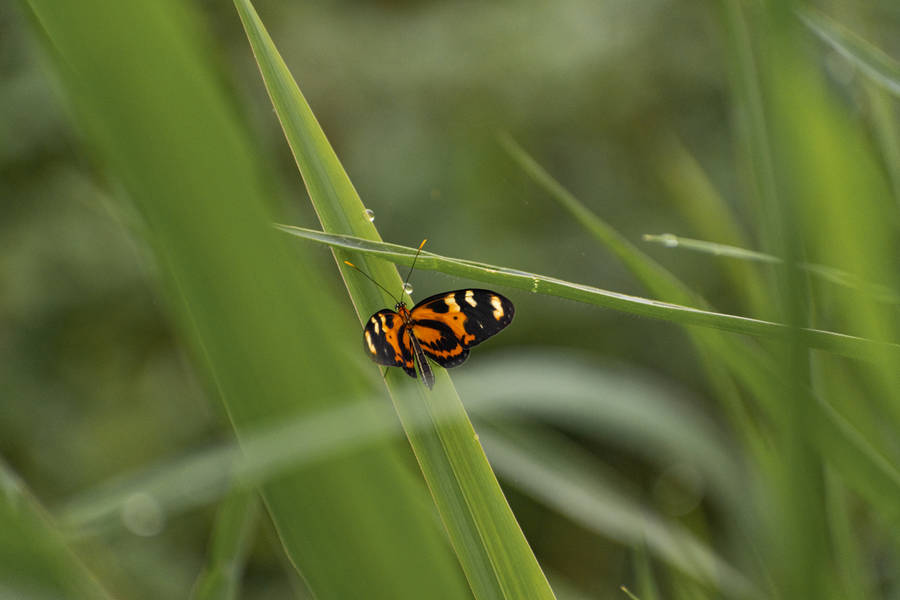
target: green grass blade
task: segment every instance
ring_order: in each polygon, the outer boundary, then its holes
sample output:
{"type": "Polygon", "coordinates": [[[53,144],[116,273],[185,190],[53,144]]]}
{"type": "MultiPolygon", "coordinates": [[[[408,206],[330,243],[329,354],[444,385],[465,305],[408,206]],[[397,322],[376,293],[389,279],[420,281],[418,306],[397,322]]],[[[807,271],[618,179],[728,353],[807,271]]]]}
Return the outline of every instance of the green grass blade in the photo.
{"type": "MultiPolygon", "coordinates": [[[[500,266],[443,256],[423,250],[416,263],[416,268],[439,271],[447,274],[582,302],[684,325],[696,325],[764,338],[784,340],[789,334],[789,328],[785,325],[768,321],[719,313],[610,291],[583,284],[574,283],[551,277],[500,266]]],[[[398,264],[407,266],[412,264],[415,248],[363,239],[358,237],[328,233],[304,228],[281,225],[280,229],[295,236],[351,251],[377,256],[398,264]]],[[[811,347],[850,357],[867,358],[880,353],[900,357],[900,344],[881,342],[834,332],[803,327],[800,331],[804,343],[811,347]]]]}
{"type": "Polygon", "coordinates": [[[298,468],[307,467],[332,456],[362,449],[379,440],[397,434],[396,418],[389,410],[373,411],[357,398],[353,403],[335,402],[335,406],[311,415],[298,416],[281,423],[271,424],[245,432],[239,446],[229,443],[193,452],[188,456],[146,468],[127,476],[119,476],[91,490],[80,492],[54,511],[64,528],[83,535],[119,522],[119,516],[125,503],[137,493],[154,498],[166,514],[176,514],[218,500],[233,487],[249,489],[283,477],[298,468]]]}
{"type": "Polygon", "coordinates": [[[900,96],[900,64],[877,47],[825,15],[806,6],[799,14],[802,21],[810,30],[879,85],[896,96],[900,96]]]}
{"type": "Polygon", "coordinates": [[[894,109],[895,99],[882,88],[873,83],[864,86],[869,103],[873,124],[872,129],[877,140],[881,154],[881,160],[890,178],[893,194],[899,208],[900,206],[900,129],[894,109]]]}
{"type": "MultiPolygon", "coordinates": [[[[668,248],[676,248],[690,250],[722,257],[773,264],[783,264],[783,260],[773,255],[734,246],[689,238],[667,233],[658,235],[650,234],[644,234],[643,241],[660,244],[668,248]]],[[[828,282],[861,291],[882,302],[900,304],[900,296],[885,286],[862,281],[851,273],[829,266],[811,263],[800,263],[798,267],[828,282]]]]}
{"type": "Polygon", "coordinates": [[[111,598],[103,588],[66,545],[62,535],[14,473],[0,459],[0,568],[0,598],[31,600],[48,600],[52,598],[70,598],[74,600],[106,600],[111,598]]]}
{"type": "MultiPolygon", "coordinates": [[[[665,199],[672,203],[685,218],[692,229],[701,237],[715,239],[731,245],[745,247],[750,245],[742,225],[733,213],[733,209],[718,190],[698,160],[673,133],[662,141],[654,154],[654,167],[666,192],[665,199]]],[[[768,318],[770,302],[765,289],[765,284],[754,265],[732,264],[720,274],[732,282],[735,293],[755,317],[768,318]]]]}
{"type": "Polygon", "coordinates": [[[641,596],[642,600],[659,600],[660,596],[656,579],[648,553],[645,545],[641,544],[636,546],[632,552],[635,574],[635,581],[641,591],[641,596]]]}
{"type": "Polygon", "coordinates": [[[235,600],[240,597],[240,584],[245,559],[252,541],[252,535],[256,525],[259,508],[259,501],[255,491],[234,490],[220,506],[216,516],[206,566],[196,582],[191,596],[192,600],[235,600]]]}
{"type": "MultiPolygon", "coordinates": [[[[785,18],[784,25],[789,62],[780,57],[771,60],[771,75],[773,130],[779,132],[778,147],[784,185],[791,190],[797,216],[803,223],[794,237],[805,239],[804,250],[817,262],[834,266],[857,275],[864,280],[883,284],[894,290],[900,289],[895,259],[899,251],[896,229],[888,225],[896,220],[896,204],[889,201],[891,192],[884,169],[873,152],[871,136],[858,129],[856,120],[845,114],[845,106],[830,95],[817,65],[808,62],[805,55],[797,51],[796,38],[804,33],[795,20],[785,18]]],[[[895,307],[879,304],[852,290],[833,290],[826,300],[833,303],[831,320],[839,321],[853,333],[875,339],[895,340],[900,333],[900,323],[895,307]]],[[[894,427],[900,427],[900,363],[896,356],[885,354],[868,370],[867,378],[879,391],[871,397],[877,404],[877,410],[890,419],[894,427]]]]}
{"type": "Polygon", "coordinates": [[[523,170],[542,187],[558,202],[588,231],[599,241],[610,249],[634,274],[641,281],[660,297],[676,303],[698,305],[699,299],[683,285],[668,271],[643,253],[629,241],[587,207],[549,174],[508,135],[504,135],[499,139],[504,148],[523,170]]]}
{"type": "Polygon", "coordinates": [[[643,600],[637,596],[633,593],[626,587],[624,586],[620,586],[620,589],[625,596],[626,597],[630,600],[643,600]]]}
{"type": "MultiPolygon", "coordinates": [[[[602,244],[612,251],[647,289],[659,299],[673,303],[709,310],[710,306],[700,295],[693,292],[675,276],[632,244],[567,190],[511,138],[507,137],[502,140],[507,151],[520,167],[602,244]]],[[[700,362],[715,392],[716,398],[727,412],[737,431],[747,439],[752,439],[752,424],[735,381],[742,380],[751,388],[765,387],[768,375],[760,368],[764,361],[755,348],[738,341],[726,339],[718,331],[690,328],[686,330],[700,357],[700,362]]],[[[765,398],[772,394],[767,390],[759,395],[765,398]]]]}
{"type": "Polygon", "coordinates": [[[827,473],[826,478],[827,506],[831,537],[835,553],[838,558],[835,581],[842,597],[848,600],[861,600],[877,596],[868,581],[868,565],[861,560],[865,555],[861,548],[860,543],[854,530],[853,512],[850,508],[845,487],[837,479],[834,473],[827,473]]]}
{"type": "MultiPolygon", "coordinates": [[[[367,444],[396,432],[396,420],[385,411],[372,415],[365,405],[350,405],[246,434],[239,449],[231,444],[206,450],[125,478],[120,478],[78,495],[55,512],[64,531],[82,535],[120,524],[121,509],[136,493],[153,497],[167,514],[175,514],[218,498],[234,483],[247,488],[282,476],[291,470],[367,444]]],[[[480,374],[477,365],[461,376],[461,386],[471,394],[471,407],[478,414],[496,416],[526,412],[592,436],[609,435],[637,451],[652,452],[657,458],[675,456],[696,465],[726,497],[733,495],[737,474],[718,438],[702,420],[690,411],[650,401],[646,391],[615,380],[606,386],[629,392],[629,405],[618,406],[601,396],[605,386],[594,377],[590,386],[574,385],[554,403],[547,403],[534,374],[540,372],[526,355],[500,362],[522,386],[534,386],[531,395],[512,385],[515,396],[485,392],[490,374],[480,374]]],[[[900,506],[894,500],[900,493],[900,473],[868,444],[865,438],[823,402],[810,429],[816,431],[823,451],[844,480],[881,510],[888,519],[900,515],[900,506]]],[[[544,369],[550,378],[571,378],[572,369],[581,369],[577,360],[568,360],[569,368],[561,371],[558,359],[548,356],[544,369]]],[[[407,425],[407,431],[430,428],[434,423],[456,418],[452,411],[442,415],[418,414],[419,421],[407,425]]]]}
{"type": "Polygon", "coordinates": [[[611,481],[598,476],[602,470],[588,454],[558,434],[531,428],[502,428],[502,434],[492,427],[479,429],[493,464],[510,482],[587,529],[630,546],[644,543],[655,554],[675,567],[705,583],[736,597],[752,596],[752,587],[742,575],[687,530],[676,524],[667,522],[623,493],[611,481]]]}
{"type": "Polygon", "coordinates": [[[744,6],[737,0],[725,0],[721,5],[722,27],[727,44],[724,50],[728,60],[728,69],[733,99],[736,105],[738,142],[749,174],[748,198],[754,201],[753,206],[757,220],[757,235],[763,248],[771,247],[767,208],[778,202],[778,191],[775,179],[775,171],[771,154],[763,96],[759,85],[758,60],[754,53],[751,30],[744,13],[744,6]]]}
{"type": "MultiPolygon", "coordinates": [[[[199,364],[208,369],[210,390],[218,391],[239,439],[255,428],[364,397],[370,414],[388,410],[371,399],[369,382],[339,340],[359,339],[355,323],[327,293],[327,287],[303,253],[290,253],[268,224],[272,221],[261,166],[204,52],[190,6],[171,0],[142,3],[113,3],[91,0],[72,5],[46,0],[29,2],[51,45],[71,99],[99,158],[120,178],[147,225],[145,231],[167,284],[169,307],[199,364]]],[[[267,483],[261,491],[286,553],[321,600],[336,598],[460,598],[468,592],[445,537],[433,517],[422,482],[412,476],[399,449],[382,441],[305,466],[267,483]]]]}
{"type": "MultiPolygon", "coordinates": [[[[809,393],[808,400],[814,406],[815,441],[828,459],[832,461],[852,485],[872,502],[892,514],[899,510],[894,500],[900,492],[900,472],[868,443],[866,439],[832,408],[809,393]]],[[[660,318],[671,308],[678,312],[700,313],[704,311],[614,293],[503,267],[444,257],[425,251],[418,259],[417,268],[438,270],[449,274],[532,291],[535,280],[540,284],[537,291],[603,306],[660,318]],[[663,308],[661,312],[648,314],[643,312],[645,304],[663,308]],[[607,302],[610,295],[617,302],[607,302]],[[632,307],[631,300],[635,300],[637,308],[632,307]]],[[[362,253],[368,253],[402,265],[410,265],[415,252],[413,248],[287,226],[280,226],[283,230],[296,236],[362,253]]],[[[819,330],[801,329],[800,333],[807,344],[840,354],[869,358],[874,354],[897,355],[898,346],[819,330]]],[[[771,368],[743,361],[753,359],[755,355],[744,354],[734,365],[748,370],[741,378],[758,388],[757,398],[768,413],[773,407],[766,403],[773,383],[767,379],[772,377],[771,368]],[[759,373],[766,373],[765,378],[760,378],[759,373]]],[[[774,323],[721,315],[778,328],[779,336],[773,336],[753,330],[762,337],[777,337],[783,340],[788,334],[788,328],[774,323]]],[[[676,318],[671,318],[672,322],[682,322],[676,318]]]]}
{"type": "MultiPolygon", "coordinates": [[[[461,403],[445,372],[437,367],[435,388],[430,392],[395,370],[385,378],[396,409],[472,590],[477,598],[552,598],[553,594],[504,497],[479,444],[461,403]],[[422,421],[431,422],[431,427],[419,431],[410,425],[422,421]],[[452,414],[448,421],[438,421],[435,415],[452,414]]],[[[368,239],[379,239],[377,232],[366,216],[364,207],[262,23],[248,0],[234,0],[271,99],[323,227],[326,231],[349,234],[368,239]]],[[[360,320],[386,305],[386,298],[381,291],[353,271],[341,269],[360,320]]],[[[380,261],[373,261],[351,248],[339,248],[335,253],[339,266],[343,260],[351,260],[388,288],[399,290],[401,282],[395,268],[380,261]]]]}
{"type": "Polygon", "coordinates": [[[900,494],[900,471],[885,456],[872,446],[863,434],[855,428],[831,406],[811,396],[804,401],[815,403],[815,410],[810,412],[813,418],[809,424],[810,436],[822,454],[842,477],[845,483],[863,496],[887,518],[892,520],[900,518],[900,503],[896,502],[900,494]]]}
{"type": "MultiPolygon", "coordinates": [[[[896,340],[899,332],[895,307],[877,304],[855,291],[833,289],[822,299],[806,286],[793,265],[806,258],[843,269],[898,290],[896,275],[897,237],[892,223],[897,215],[882,171],[871,151],[871,138],[859,129],[857,119],[847,113],[845,104],[822,79],[820,58],[810,56],[805,33],[791,9],[800,3],[770,3],[758,14],[767,42],[761,52],[761,86],[766,92],[769,135],[782,202],[767,205],[767,212],[775,218],[768,225],[776,243],[764,247],[785,259],[785,267],[776,269],[782,320],[801,326],[823,320],[872,339],[896,340]],[[829,307],[819,312],[809,307],[829,307]]],[[[793,393],[781,397],[781,416],[773,422],[779,459],[767,465],[779,517],[767,533],[768,554],[775,583],[785,596],[821,597],[834,586],[831,577],[809,578],[809,572],[827,572],[831,559],[826,536],[829,529],[821,464],[830,440],[812,426],[812,405],[796,401],[793,393]]],[[[864,397],[831,395],[836,407],[857,402],[878,417],[880,429],[896,431],[900,418],[897,390],[900,363],[894,355],[884,354],[859,367],[868,392],[864,397]]],[[[780,357],[779,364],[793,391],[810,384],[810,357],[797,338],[780,357]]],[[[838,469],[843,480],[856,476],[850,463],[838,469]]],[[[896,514],[895,507],[872,505],[882,514],[896,514]]]]}
{"type": "Polygon", "coordinates": [[[495,358],[490,366],[472,365],[454,378],[458,388],[467,399],[467,408],[478,418],[500,419],[513,415],[525,416],[555,425],[604,444],[615,444],[664,468],[674,461],[680,461],[695,467],[720,499],[734,501],[742,496],[744,479],[732,449],[718,432],[716,426],[704,415],[692,407],[697,401],[673,386],[671,381],[655,378],[650,373],[621,364],[604,365],[575,353],[545,350],[511,352],[495,358]],[[497,378],[496,373],[504,373],[503,385],[491,385],[497,378]]]}
{"type": "Polygon", "coordinates": [[[761,252],[746,249],[730,245],[692,239],[668,233],[663,234],[646,234],[642,236],[643,241],[659,244],[668,248],[682,248],[724,257],[774,264],[779,264],[783,262],[780,258],[761,252]]]}

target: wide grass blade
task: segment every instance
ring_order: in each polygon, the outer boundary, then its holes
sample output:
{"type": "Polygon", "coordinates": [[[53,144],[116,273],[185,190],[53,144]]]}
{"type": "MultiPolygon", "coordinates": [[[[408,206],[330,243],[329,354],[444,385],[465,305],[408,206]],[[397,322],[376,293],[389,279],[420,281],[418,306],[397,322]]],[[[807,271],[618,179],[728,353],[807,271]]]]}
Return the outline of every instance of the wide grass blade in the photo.
{"type": "MultiPolygon", "coordinates": [[[[615,292],[516,269],[445,256],[423,251],[417,261],[416,268],[439,271],[451,275],[573,300],[684,325],[695,325],[715,328],[720,330],[771,339],[785,339],[789,334],[789,327],[779,323],[720,313],[615,292]]],[[[416,248],[374,241],[352,236],[336,234],[296,227],[280,225],[281,229],[293,235],[335,247],[380,257],[400,265],[411,266],[416,248]]],[[[834,332],[802,327],[800,334],[805,344],[811,347],[846,356],[862,358],[886,354],[900,357],[900,344],[881,342],[834,332]]]]}
{"type": "MultiPolygon", "coordinates": [[[[147,239],[166,279],[169,307],[198,364],[207,369],[210,390],[218,391],[239,440],[255,428],[365,398],[368,415],[391,412],[368,393],[369,379],[346,350],[344,340],[359,339],[354,321],[326,291],[327,287],[302,253],[290,252],[269,226],[271,218],[261,165],[207,59],[188,5],[170,0],[138,3],[89,0],[73,4],[34,0],[30,4],[53,51],[67,91],[99,158],[119,177],[144,220],[147,239]]],[[[328,457],[265,483],[261,492],[286,553],[319,598],[459,598],[468,592],[445,537],[435,520],[422,481],[412,475],[397,447],[377,440],[366,447],[328,457]]]]}
{"type": "Polygon", "coordinates": [[[118,523],[123,506],[136,494],[152,497],[166,514],[175,514],[214,502],[225,496],[232,488],[251,489],[282,477],[301,467],[307,467],[337,455],[357,451],[398,433],[396,418],[387,410],[374,412],[357,398],[353,403],[335,402],[335,406],[311,415],[304,415],[246,431],[239,446],[227,443],[194,452],[186,456],[148,467],[128,475],[120,475],[90,490],[78,493],[54,511],[64,528],[77,535],[86,535],[118,523]]]}
{"type": "MultiPolygon", "coordinates": [[[[798,221],[796,236],[806,241],[804,250],[814,260],[852,273],[865,281],[877,282],[893,290],[900,289],[896,260],[900,247],[895,228],[887,224],[895,222],[897,212],[884,171],[873,151],[870,139],[829,95],[816,65],[808,63],[797,50],[796,36],[803,32],[794,21],[778,13],[778,18],[783,19],[785,56],[792,60],[772,59],[769,64],[773,131],[778,132],[778,147],[783,185],[791,190],[798,221]],[[810,99],[802,102],[799,95],[810,99]]],[[[833,304],[828,321],[841,323],[856,335],[893,341],[900,335],[900,320],[894,307],[880,304],[852,290],[834,290],[823,300],[833,304]]],[[[867,378],[877,391],[872,398],[895,427],[900,427],[900,360],[892,354],[882,354],[868,371],[867,378]]]]}
{"type": "MultiPolygon", "coordinates": [[[[898,471],[830,406],[814,396],[795,371],[785,371],[783,360],[778,368],[758,349],[738,344],[707,332],[689,331],[701,352],[701,358],[720,394],[731,394],[732,388],[722,378],[716,366],[721,363],[727,364],[741,382],[747,384],[770,417],[783,424],[786,415],[807,425],[813,434],[807,441],[835,466],[853,486],[887,514],[896,515],[893,496],[897,493],[898,471]],[[798,403],[804,407],[802,411],[785,410],[785,403],[798,403]],[[859,477],[860,468],[866,470],[872,477],[859,477]],[[771,404],[775,398],[780,398],[778,405],[771,404]]],[[[689,289],[631,245],[559,184],[515,143],[508,139],[504,143],[515,160],[565,208],[600,241],[620,257],[623,261],[648,288],[665,300],[686,302],[692,300],[704,308],[709,305],[701,298],[693,297],[689,289]]],[[[732,411],[733,422],[738,429],[750,434],[743,439],[761,460],[765,460],[766,449],[759,432],[747,427],[747,416],[732,411]]],[[[805,340],[804,329],[796,326],[799,320],[785,329],[786,351],[798,353],[805,340]]],[[[873,353],[863,368],[871,368],[886,361],[896,362],[896,354],[892,352],[873,353]]],[[[810,268],[825,277],[859,280],[839,271],[811,264],[810,268]]],[[[798,453],[798,464],[791,467],[803,470],[816,460],[807,449],[798,453]]],[[[796,319],[799,296],[794,294],[792,319],[796,319]]],[[[781,289],[797,290],[795,279],[781,289]]],[[[765,150],[763,134],[760,138],[760,149],[765,150]]],[[[773,239],[784,239],[783,233],[776,233],[773,239]]],[[[859,287],[873,287],[860,282],[859,287]]],[[[770,162],[764,158],[759,164],[770,162]]],[[[730,400],[727,405],[731,409],[733,404],[730,400]]],[[[809,478],[811,486],[815,476],[809,478]]],[[[759,188],[766,188],[762,181],[759,188]]]]}
{"type": "MultiPolygon", "coordinates": [[[[508,420],[526,415],[578,432],[586,437],[616,444],[664,468],[675,460],[695,466],[719,499],[741,494],[743,477],[728,445],[709,420],[690,407],[689,398],[676,392],[668,381],[652,381],[644,372],[616,364],[600,368],[579,355],[547,351],[515,354],[495,359],[491,368],[473,365],[455,377],[467,398],[467,408],[477,418],[508,420]]],[[[143,470],[128,477],[120,477],[73,497],[55,512],[63,527],[79,536],[120,526],[122,509],[136,494],[155,498],[164,513],[171,516],[219,499],[231,486],[248,489],[278,478],[291,470],[370,443],[374,439],[401,434],[394,418],[365,419],[365,405],[333,409],[246,435],[240,449],[230,444],[199,451],[143,470]]],[[[423,421],[417,427],[428,427],[431,423],[423,421]]]]}
{"type": "Polygon", "coordinates": [[[650,373],[622,364],[600,364],[576,353],[547,350],[505,353],[492,359],[490,367],[472,365],[454,378],[458,388],[467,399],[467,407],[476,418],[509,419],[516,417],[532,418],[552,424],[605,444],[614,444],[662,468],[678,461],[694,466],[721,501],[736,501],[741,494],[743,477],[734,450],[708,418],[693,407],[697,400],[674,387],[670,381],[653,377],[650,373]]]}
{"type": "MultiPolygon", "coordinates": [[[[896,290],[896,234],[886,225],[896,219],[868,141],[821,80],[820,57],[812,57],[794,11],[798,2],[766,2],[756,11],[745,11],[740,2],[726,1],[727,41],[736,98],[745,110],[741,131],[748,143],[753,189],[760,199],[760,247],[785,261],[774,268],[776,276],[772,297],[778,320],[798,329],[824,321],[870,339],[897,340],[895,307],[877,303],[851,289],[829,288],[827,295],[807,284],[807,277],[795,266],[804,261],[825,263],[896,290]],[[758,28],[758,41],[747,33],[758,28]]],[[[827,462],[844,482],[864,490],[867,480],[858,471],[877,466],[883,459],[870,453],[855,455],[852,449],[867,446],[869,441],[846,444],[860,433],[840,426],[842,419],[832,406],[812,400],[810,364],[816,361],[799,333],[774,350],[779,378],[784,381],[772,414],[771,459],[759,463],[770,515],[758,531],[762,556],[779,595],[786,597],[823,597],[834,584],[833,557],[828,553],[826,503],[829,489],[823,482],[823,462],[827,462]],[[835,429],[825,433],[820,417],[834,410],[827,422],[835,429]]],[[[893,353],[874,353],[869,362],[858,365],[867,395],[849,387],[828,396],[839,410],[842,404],[854,405],[850,412],[877,410],[881,430],[897,431],[897,358],[893,353]]],[[[885,489],[883,494],[865,493],[880,516],[896,517],[897,491],[885,489]]],[[[867,430],[866,436],[877,443],[882,434],[867,430]]],[[[896,472],[890,486],[896,488],[896,472]]]]}
{"type": "MultiPolygon", "coordinates": [[[[472,590],[477,598],[552,598],[553,594],[505,499],[449,378],[443,369],[435,368],[436,384],[430,392],[395,369],[385,379],[396,409],[472,590]],[[411,425],[425,419],[432,426],[421,431],[411,425]],[[439,421],[435,416],[447,414],[452,418],[439,421]]],[[[349,179],[250,2],[246,0],[234,0],[271,99],[322,225],[326,231],[351,235],[371,240],[380,239],[349,179]]],[[[360,321],[365,319],[389,302],[381,291],[351,269],[341,268],[360,321]]],[[[391,289],[401,290],[401,281],[395,268],[384,262],[373,260],[352,248],[338,248],[334,255],[340,268],[345,259],[359,265],[380,283],[391,289]]]]}
{"type": "Polygon", "coordinates": [[[514,485],[591,531],[631,546],[645,544],[657,556],[693,577],[734,597],[751,596],[751,586],[745,578],[684,528],[659,517],[620,490],[611,480],[598,476],[603,471],[588,454],[557,434],[532,428],[503,428],[499,430],[481,427],[480,432],[493,465],[514,485]]]}

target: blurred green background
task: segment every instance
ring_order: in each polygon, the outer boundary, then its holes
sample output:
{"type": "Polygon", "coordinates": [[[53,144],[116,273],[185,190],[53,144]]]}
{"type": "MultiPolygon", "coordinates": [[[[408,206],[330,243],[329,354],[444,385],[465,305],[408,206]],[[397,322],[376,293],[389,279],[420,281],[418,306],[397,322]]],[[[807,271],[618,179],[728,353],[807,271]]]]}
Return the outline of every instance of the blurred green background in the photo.
{"type": "MultiPolygon", "coordinates": [[[[727,2],[559,0],[497,3],[396,1],[260,2],[256,7],[385,240],[413,247],[425,237],[432,252],[531,271],[614,291],[652,297],[630,273],[518,166],[498,140],[505,131],[582,202],[722,312],[788,322],[797,317],[775,298],[781,281],[765,266],[747,276],[748,264],[641,241],[644,234],[671,233],[778,253],[791,248],[767,221],[778,218],[756,199],[760,187],[746,146],[746,97],[741,99],[727,2]],[[730,211],[734,222],[714,221],[709,206],[730,211]]],[[[77,115],[71,111],[33,17],[22,4],[4,2],[0,15],[0,456],[50,511],[103,482],[233,439],[212,385],[196,369],[162,297],[162,278],[118,178],[86,150],[77,115]]],[[[546,364],[548,405],[564,397],[644,398],[688,411],[775,496],[791,485],[768,480],[771,454],[749,450],[748,437],[764,446],[791,433],[783,421],[763,419],[752,389],[737,394],[748,406],[744,433],[724,407],[682,327],[542,295],[499,289],[516,303],[516,320],[508,330],[475,351],[470,363],[452,373],[464,402],[511,388],[546,364]]],[[[545,422],[538,411],[514,418],[516,435],[541,440],[623,489],[648,510],[689,529],[768,593],[766,542],[747,551],[735,514],[762,523],[783,505],[763,493],[741,508],[717,504],[699,466],[651,450],[614,432],[587,433],[576,423],[545,422]]],[[[730,593],[683,579],[634,536],[585,522],[498,467],[509,502],[559,598],[624,597],[620,585],[657,597],[732,597],[730,593]]],[[[872,200],[886,245],[846,252],[847,264],[836,264],[815,231],[829,228],[807,220],[802,255],[890,287],[878,274],[898,272],[898,256],[889,249],[867,273],[853,270],[885,247],[898,248],[896,96],[886,95],[844,57],[800,25],[791,38],[823,85],[806,107],[808,123],[822,127],[822,148],[848,130],[872,160],[855,173],[889,195],[872,200]]],[[[129,598],[185,598],[205,564],[216,504],[113,526],[76,542],[80,556],[100,578],[129,598]]],[[[264,182],[280,222],[319,228],[231,2],[189,2],[196,35],[207,52],[263,167],[264,182]]],[[[829,556],[858,577],[830,597],[897,597],[900,592],[898,517],[841,488],[834,493],[831,466],[814,452],[824,510],[847,518],[828,522],[829,556]]],[[[874,373],[852,361],[811,353],[806,381],[828,373],[824,389],[852,394],[830,399],[872,442],[891,465],[898,465],[896,358],[875,362],[874,373]]],[[[244,598],[305,597],[302,582],[289,565],[264,514],[254,526],[242,585],[244,598]]],[[[843,313],[854,301],[815,281],[803,290],[804,324],[897,342],[896,303],[868,321],[843,313]]],[[[815,3],[822,10],[895,58],[900,58],[900,6],[893,0],[815,3]]],[[[314,257],[330,298],[352,311],[329,251],[297,240],[314,257]]],[[[413,274],[414,298],[478,283],[420,270],[413,274]]],[[[756,3],[745,6],[754,52],[777,49],[756,3]]],[[[792,132],[773,116],[770,134],[789,161],[800,151],[779,140],[792,132]]],[[[780,107],[777,81],[771,84],[773,115],[780,107]]],[[[336,342],[356,350],[358,337],[336,342]]],[[[812,215],[798,200],[800,221],[812,215]]]]}

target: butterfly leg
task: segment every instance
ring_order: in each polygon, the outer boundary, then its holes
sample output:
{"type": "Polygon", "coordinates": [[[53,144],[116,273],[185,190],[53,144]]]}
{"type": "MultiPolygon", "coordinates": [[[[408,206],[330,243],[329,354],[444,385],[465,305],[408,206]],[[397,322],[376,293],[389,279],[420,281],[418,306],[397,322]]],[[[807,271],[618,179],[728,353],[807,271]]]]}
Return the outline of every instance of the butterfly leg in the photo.
{"type": "Polygon", "coordinates": [[[416,362],[423,381],[428,388],[432,389],[434,382],[434,376],[425,354],[422,349],[420,344],[411,331],[407,332],[416,362]]]}

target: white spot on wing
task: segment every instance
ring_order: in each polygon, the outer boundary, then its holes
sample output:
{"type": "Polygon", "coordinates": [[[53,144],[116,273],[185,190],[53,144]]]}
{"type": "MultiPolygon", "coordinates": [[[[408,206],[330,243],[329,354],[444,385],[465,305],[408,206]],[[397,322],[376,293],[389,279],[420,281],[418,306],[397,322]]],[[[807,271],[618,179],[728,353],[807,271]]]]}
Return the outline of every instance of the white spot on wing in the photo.
{"type": "Polygon", "coordinates": [[[370,319],[373,324],[375,333],[378,334],[380,330],[378,322],[374,316],[370,319]]]}
{"type": "Polygon", "coordinates": [[[467,290],[465,294],[465,302],[469,304],[470,306],[475,307],[477,306],[477,302],[474,298],[474,290],[467,290]]]}
{"type": "Polygon", "coordinates": [[[449,312],[460,312],[460,308],[456,301],[455,296],[453,293],[447,295],[444,299],[445,302],[448,307],[449,312]]]}
{"type": "Polygon", "coordinates": [[[367,345],[369,349],[372,354],[376,354],[377,352],[375,347],[372,341],[369,331],[365,332],[365,337],[367,345]]]}
{"type": "Polygon", "coordinates": [[[493,315],[496,320],[500,320],[504,316],[504,312],[501,301],[499,297],[494,294],[491,298],[491,304],[494,308],[493,315]]]}

